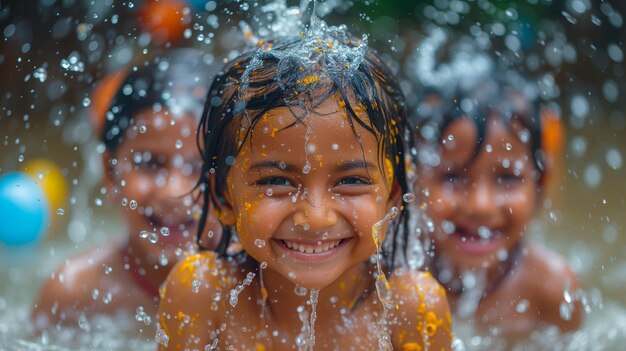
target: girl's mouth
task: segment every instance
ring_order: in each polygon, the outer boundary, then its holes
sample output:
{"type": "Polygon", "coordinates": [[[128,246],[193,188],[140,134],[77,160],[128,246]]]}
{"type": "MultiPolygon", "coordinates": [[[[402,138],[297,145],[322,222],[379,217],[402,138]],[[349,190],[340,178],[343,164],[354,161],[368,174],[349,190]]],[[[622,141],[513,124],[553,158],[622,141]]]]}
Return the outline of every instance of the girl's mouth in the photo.
{"type": "Polygon", "coordinates": [[[352,241],[352,237],[333,240],[308,241],[298,240],[272,239],[287,255],[300,260],[314,261],[327,259],[338,252],[350,242],[352,241]]]}
{"type": "Polygon", "coordinates": [[[483,227],[476,230],[470,230],[463,228],[456,228],[455,232],[451,235],[460,251],[467,254],[474,255],[484,255],[493,253],[499,248],[502,235],[500,231],[496,230],[489,230],[483,227]]]}

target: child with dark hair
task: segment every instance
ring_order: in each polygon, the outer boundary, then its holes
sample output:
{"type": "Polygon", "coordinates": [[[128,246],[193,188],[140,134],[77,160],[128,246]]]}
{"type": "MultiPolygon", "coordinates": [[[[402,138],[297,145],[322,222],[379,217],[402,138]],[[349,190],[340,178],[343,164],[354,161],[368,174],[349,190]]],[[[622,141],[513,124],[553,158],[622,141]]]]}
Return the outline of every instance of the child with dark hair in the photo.
{"type": "Polygon", "coordinates": [[[454,58],[448,63],[437,64],[434,55],[446,37],[436,31],[421,47],[415,71],[423,88],[412,120],[417,162],[415,188],[425,213],[433,245],[428,268],[446,288],[452,309],[461,325],[471,324],[477,328],[510,338],[529,336],[532,331],[553,324],[563,331],[575,330],[580,325],[582,309],[576,299],[579,289],[578,281],[565,259],[555,252],[524,238],[528,226],[542,203],[546,173],[551,164],[542,144],[543,129],[538,88],[510,69],[497,65],[469,39],[460,39],[453,48],[454,58]]]}
{"type": "Polygon", "coordinates": [[[204,196],[203,220],[209,212],[208,203],[214,204],[224,231],[217,253],[203,252],[187,258],[172,270],[162,290],[157,337],[161,349],[276,350],[280,349],[359,350],[445,350],[451,348],[450,315],[444,291],[430,275],[398,267],[405,248],[408,212],[401,205],[402,194],[409,191],[404,170],[406,126],[404,99],[395,77],[365,41],[353,38],[342,28],[329,27],[313,17],[311,27],[297,39],[280,43],[265,42],[259,49],[232,60],[214,80],[200,126],[199,138],[203,155],[201,188],[204,196]]]}
{"type": "MultiPolygon", "coordinates": [[[[217,69],[205,61],[206,55],[197,49],[174,49],[141,64],[129,71],[119,89],[106,116],[106,124],[101,136],[106,150],[103,154],[104,182],[110,199],[119,205],[128,232],[119,239],[90,250],[67,261],[44,283],[32,317],[38,327],[43,328],[62,324],[76,326],[77,320],[97,314],[116,314],[124,311],[133,317],[138,316],[147,324],[154,318],[158,305],[158,289],[169,271],[181,256],[183,251],[195,246],[194,239],[198,226],[199,208],[196,202],[198,193],[191,193],[200,176],[199,159],[195,136],[208,85],[217,69]]],[[[222,231],[209,212],[208,229],[199,244],[206,248],[214,249],[222,231]]]]}

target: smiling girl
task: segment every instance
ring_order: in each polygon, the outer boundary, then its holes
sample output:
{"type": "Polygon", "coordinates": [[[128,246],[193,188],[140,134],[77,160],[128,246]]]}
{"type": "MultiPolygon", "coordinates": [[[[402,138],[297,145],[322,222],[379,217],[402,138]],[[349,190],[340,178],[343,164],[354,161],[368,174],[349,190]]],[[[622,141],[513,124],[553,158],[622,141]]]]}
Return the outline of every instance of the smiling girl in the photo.
{"type": "Polygon", "coordinates": [[[418,161],[416,183],[419,200],[432,224],[433,256],[428,268],[447,289],[451,305],[460,325],[471,325],[480,331],[511,338],[527,339],[533,331],[555,325],[562,331],[575,330],[581,323],[582,307],[576,300],[580,289],[575,275],[564,257],[526,238],[527,229],[542,203],[546,174],[552,162],[542,143],[543,126],[540,109],[538,89],[513,70],[498,66],[483,53],[475,51],[470,40],[459,40],[454,61],[438,72],[448,72],[447,80],[442,78],[422,82],[424,89],[413,119],[418,161]]]}
{"type": "Polygon", "coordinates": [[[403,96],[394,77],[366,43],[351,37],[341,28],[329,28],[323,31],[307,31],[299,39],[281,44],[269,43],[230,62],[215,79],[200,127],[204,163],[202,184],[207,205],[210,200],[218,210],[224,233],[216,254],[205,252],[189,257],[174,268],[163,287],[159,316],[160,328],[157,337],[161,349],[280,350],[396,350],[449,349],[451,344],[450,316],[444,291],[430,275],[410,271],[396,265],[405,250],[396,243],[406,242],[408,213],[402,208],[398,219],[390,223],[377,223],[401,204],[401,195],[409,189],[404,175],[405,111],[403,96]],[[373,229],[378,227],[389,236],[381,254],[383,261],[379,270],[374,259],[381,239],[373,229]],[[244,250],[233,253],[238,245],[244,250]]]}

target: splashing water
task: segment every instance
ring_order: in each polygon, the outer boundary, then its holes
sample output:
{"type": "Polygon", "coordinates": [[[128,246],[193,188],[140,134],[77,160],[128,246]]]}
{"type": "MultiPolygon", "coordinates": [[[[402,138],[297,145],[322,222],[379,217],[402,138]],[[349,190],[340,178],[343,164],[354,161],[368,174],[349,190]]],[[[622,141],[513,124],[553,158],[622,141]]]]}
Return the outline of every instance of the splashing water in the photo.
{"type": "Polygon", "coordinates": [[[319,289],[311,289],[310,294],[309,302],[311,306],[310,326],[309,349],[312,351],[315,344],[315,323],[317,315],[316,312],[316,308],[319,296],[319,289]]]}
{"type": "Polygon", "coordinates": [[[238,302],[238,295],[242,292],[245,287],[251,284],[255,276],[255,273],[251,272],[247,273],[246,278],[242,281],[243,282],[235,287],[237,288],[232,289],[230,292],[230,297],[229,302],[233,308],[236,306],[238,302]]]}
{"type": "Polygon", "coordinates": [[[388,329],[387,317],[390,310],[396,306],[392,299],[390,286],[385,274],[381,267],[380,260],[380,250],[382,238],[382,234],[381,232],[384,225],[395,218],[400,212],[397,207],[392,207],[392,208],[383,219],[375,223],[372,227],[372,235],[376,248],[375,256],[377,268],[377,275],[375,285],[378,297],[383,307],[383,311],[379,323],[381,327],[381,334],[379,338],[379,350],[382,351],[392,350],[391,340],[388,329]]]}

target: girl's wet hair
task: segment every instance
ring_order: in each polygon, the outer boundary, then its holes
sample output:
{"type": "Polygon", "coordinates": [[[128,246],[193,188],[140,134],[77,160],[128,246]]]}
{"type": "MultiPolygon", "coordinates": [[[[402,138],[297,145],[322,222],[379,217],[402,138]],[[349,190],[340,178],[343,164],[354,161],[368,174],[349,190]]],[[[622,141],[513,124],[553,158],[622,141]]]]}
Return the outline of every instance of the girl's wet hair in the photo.
{"type": "MultiPolygon", "coordinates": [[[[198,241],[202,235],[208,214],[210,200],[216,205],[223,202],[228,170],[245,142],[251,142],[257,124],[268,111],[283,107],[288,107],[296,119],[288,128],[296,124],[305,122],[311,111],[320,106],[331,97],[338,98],[344,103],[348,121],[354,132],[357,124],[375,136],[378,143],[379,165],[385,176],[388,172],[384,162],[391,162],[394,178],[403,193],[409,192],[409,188],[405,174],[405,154],[407,130],[404,96],[395,77],[381,60],[378,54],[358,40],[342,38],[340,43],[349,49],[362,48],[361,58],[349,69],[350,64],[342,64],[323,49],[311,51],[315,57],[304,59],[288,55],[301,49],[305,39],[300,38],[289,42],[267,44],[272,47],[246,53],[227,64],[221,73],[217,75],[209,91],[209,95],[199,127],[198,142],[203,158],[202,177],[198,185],[203,189],[203,210],[198,233],[198,241]],[[214,177],[214,187],[210,186],[210,177],[214,177]]],[[[398,248],[396,237],[400,235],[405,243],[408,235],[408,212],[404,208],[398,219],[388,231],[394,239],[390,252],[384,252],[388,270],[391,271],[398,248]]],[[[222,237],[217,249],[219,255],[225,256],[232,234],[232,228],[224,228],[222,237]]],[[[322,39],[320,43],[331,43],[322,39]]]]}
{"type": "Polygon", "coordinates": [[[133,123],[133,118],[139,113],[148,108],[156,110],[167,109],[170,114],[178,115],[189,114],[199,119],[201,115],[208,86],[219,67],[210,62],[212,57],[201,51],[191,48],[170,49],[137,67],[130,70],[117,92],[107,113],[105,127],[102,134],[102,139],[108,152],[114,153],[117,148],[123,141],[127,130],[133,123]]]}
{"type": "MultiPolygon", "coordinates": [[[[537,180],[543,177],[545,158],[541,143],[542,129],[538,88],[514,71],[505,67],[499,67],[483,54],[473,53],[482,57],[482,62],[487,63],[473,76],[464,71],[456,78],[453,72],[447,82],[454,82],[443,86],[423,86],[418,94],[417,105],[412,111],[410,122],[415,146],[425,142],[436,145],[441,142],[445,132],[452,122],[464,118],[469,118],[477,128],[477,142],[472,157],[468,160],[468,164],[472,163],[482,150],[488,128],[487,122],[491,118],[499,118],[522,142],[529,143],[533,160],[538,171],[537,180]],[[512,127],[513,120],[521,125],[521,131],[512,127]]],[[[420,166],[436,166],[439,161],[427,147],[419,150],[413,149],[412,153],[420,166]]]]}

